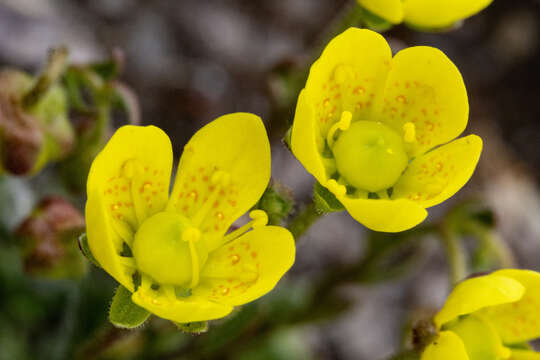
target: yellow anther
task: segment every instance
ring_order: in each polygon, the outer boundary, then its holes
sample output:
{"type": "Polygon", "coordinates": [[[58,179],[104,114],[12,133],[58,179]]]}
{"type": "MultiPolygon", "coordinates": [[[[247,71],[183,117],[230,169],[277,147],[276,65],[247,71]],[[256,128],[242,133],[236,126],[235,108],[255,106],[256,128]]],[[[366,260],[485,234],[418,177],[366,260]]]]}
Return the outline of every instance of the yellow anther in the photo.
{"type": "Polygon", "coordinates": [[[403,134],[404,141],[408,143],[412,143],[416,141],[416,129],[415,125],[411,122],[408,122],[403,125],[404,136],[403,134]]]}
{"type": "Polygon", "coordinates": [[[125,162],[122,168],[122,176],[127,177],[125,178],[131,179],[138,173],[143,172],[143,167],[140,163],[140,162],[134,159],[130,159],[125,162]]]}
{"type": "Polygon", "coordinates": [[[338,196],[342,196],[346,194],[346,187],[343,185],[338,184],[336,180],[332,179],[329,179],[327,183],[327,187],[334,195],[338,196]]]}
{"type": "Polygon", "coordinates": [[[258,209],[259,210],[254,210],[249,213],[249,215],[252,220],[252,222],[251,227],[255,228],[260,227],[267,225],[268,221],[268,216],[266,212],[262,210],[258,209]]]}
{"type": "Polygon", "coordinates": [[[182,234],[182,240],[188,242],[196,242],[200,239],[201,235],[201,233],[199,229],[195,227],[188,227],[182,234]]]}
{"type": "Polygon", "coordinates": [[[332,125],[327,135],[327,142],[329,147],[332,148],[335,142],[334,137],[335,133],[339,130],[343,131],[347,130],[350,126],[352,119],[352,113],[349,111],[343,111],[341,117],[340,121],[339,121],[332,125]]]}

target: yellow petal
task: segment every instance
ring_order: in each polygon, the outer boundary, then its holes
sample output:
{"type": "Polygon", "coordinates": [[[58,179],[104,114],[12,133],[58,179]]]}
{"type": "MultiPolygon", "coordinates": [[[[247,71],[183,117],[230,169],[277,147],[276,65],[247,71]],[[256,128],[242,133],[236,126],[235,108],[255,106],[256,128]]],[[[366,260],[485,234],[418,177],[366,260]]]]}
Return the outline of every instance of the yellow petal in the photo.
{"type": "Polygon", "coordinates": [[[266,226],[261,228],[257,228],[234,240],[224,245],[210,254],[207,262],[201,274],[201,281],[198,287],[193,290],[193,294],[215,302],[231,305],[239,305],[249,302],[262,296],[274,288],[283,275],[287,272],[294,263],[295,255],[295,244],[291,233],[285,228],[274,226],[266,226]]]}
{"type": "Polygon", "coordinates": [[[358,199],[345,196],[337,196],[340,201],[354,219],[372,230],[384,232],[400,232],[412,228],[424,220],[427,216],[427,212],[424,208],[413,202],[405,199],[396,200],[374,199],[358,199]]]}
{"type": "Polygon", "coordinates": [[[461,339],[454,333],[450,331],[442,331],[434,342],[427,346],[423,353],[422,352],[421,360],[469,360],[465,347],[461,339]]]}
{"type": "Polygon", "coordinates": [[[219,241],[231,224],[257,202],[266,188],[270,177],[270,145],[264,125],[261,119],[255,115],[246,113],[235,113],[222,116],[208,124],[198,131],[185,146],[180,162],[172,195],[167,208],[179,212],[192,220],[197,218],[201,219],[200,224],[196,224],[203,233],[209,251],[219,246],[219,241]]]}
{"type": "Polygon", "coordinates": [[[540,360],[540,353],[528,350],[512,350],[512,352],[511,356],[508,360],[540,360]]]}
{"type": "Polygon", "coordinates": [[[358,0],[358,3],[371,12],[380,17],[392,23],[397,24],[402,22],[403,18],[403,9],[402,0],[358,0]]]}
{"type": "Polygon", "coordinates": [[[154,314],[162,318],[181,323],[210,320],[221,318],[229,314],[234,309],[230,306],[216,303],[194,295],[186,298],[180,298],[172,299],[162,295],[160,296],[156,294],[157,292],[151,289],[144,291],[138,291],[132,294],[132,298],[133,302],[154,314]]]}
{"type": "Polygon", "coordinates": [[[466,127],[469,109],[466,89],[460,72],[447,56],[439,50],[431,47],[421,46],[404,49],[396,54],[392,61],[392,67],[387,80],[384,92],[384,99],[377,111],[376,117],[402,135],[406,141],[407,149],[410,156],[417,156],[438,145],[446,143],[461,134],[466,127]],[[414,124],[415,139],[409,139],[405,136],[407,127],[413,128],[414,124]]]}
{"type": "Polygon", "coordinates": [[[302,90],[299,96],[293,126],[291,140],[291,146],[294,154],[308,172],[312,174],[319,182],[326,183],[328,176],[322,161],[320,152],[324,147],[324,140],[319,131],[314,115],[313,106],[307,100],[305,94],[305,90],[302,90]]]}
{"type": "Polygon", "coordinates": [[[393,188],[392,199],[398,199],[405,198],[413,201],[424,207],[429,207],[439,204],[452,196],[463,187],[472,175],[479,160],[482,148],[482,139],[475,135],[469,135],[439,147],[413,160],[393,188]]]}
{"type": "Polygon", "coordinates": [[[527,270],[509,270],[496,271],[494,275],[507,277],[519,282],[525,289],[525,294],[516,302],[497,306],[485,309],[481,312],[482,316],[488,317],[496,328],[505,343],[515,343],[532,340],[540,336],[540,273],[527,270]]]}
{"type": "Polygon", "coordinates": [[[134,270],[118,263],[119,255],[123,248],[123,243],[131,244],[134,232],[145,219],[157,212],[163,210],[167,201],[172,164],[172,150],[169,138],[163,131],[155,127],[124,126],[118,130],[92,164],[88,177],[87,188],[88,198],[86,206],[86,220],[88,241],[91,251],[101,266],[127,288],[132,290],[133,286],[130,275],[134,270]]]}
{"type": "Polygon", "coordinates": [[[451,323],[444,327],[447,330],[451,331],[460,337],[465,346],[467,353],[471,359],[507,359],[511,353],[510,349],[504,346],[499,335],[497,334],[496,330],[490,323],[477,316],[470,315],[451,323]]]}
{"type": "Polygon", "coordinates": [[[312,66],[305,87],[305,96],[313,108],[315,122],[323,138],[325,138],[331,126],[340,120],[343,112],[348,110],[352,115],[352,121],[361,120],[369,120],[374,106],[380,98],[389,69],[391,58],[391,50],[384,38],[379,34],[370,30],[354,28],[350,28],[329,42],[321,56],[312,66]]]}
{"type": "Polygon", "coordinates": [[[451,26],[453,23],[474,15],[490,5],[493,0],[440,0],[436,1],[432,0],[408,0],[403,2],[405,17],[405,22],[416,26],[428,28],[442,28],[451,26]]]}
{"type": "Polygon", "coordinates": [[[525,289],[521,283],[509,277],[492,274],[465,280],[457,285],[448,297],[444,306],[434,318],[435,323],[438,328],[461,315],[470,314],[483,308],[503,304],[515,302],[523,296],[525,289]]]}

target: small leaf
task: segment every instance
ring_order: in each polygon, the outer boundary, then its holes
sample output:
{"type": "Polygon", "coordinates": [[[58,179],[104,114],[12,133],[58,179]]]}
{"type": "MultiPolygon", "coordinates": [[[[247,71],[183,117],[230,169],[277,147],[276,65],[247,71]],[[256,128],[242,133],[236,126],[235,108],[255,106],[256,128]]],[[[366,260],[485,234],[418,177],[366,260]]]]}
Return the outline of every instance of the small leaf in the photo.
{"type": "Polygon", "coordinates": [[[119,285],[113,298],[113,300],[110,308],[109,317],[110,322],[116,327],[130,329],[140,326],[146,321],[150,314],[147,310],[133,303],[131,299],[131,292],[121,285],[119,285]]]}
{"type": "Polygon", "coordinates": [[[175,323],[177,326],[182,332],[194,334],[200,334],[208,331],[208,322],[206,321],[199,321],[201,322],[180,323],[175,323]]]}
{"type": "Polygon", "coordinates": [[[88,244],[87,235],[88,234],[84,233],[79,236],[78,241],[79,247],[84,256],[97,267],[101,267],[98,262],[94,257],[92,253],[88,244]]]}
{"type": "Polygon", "coordinates": [[[321,211],[326,212],[332,212],[343,211],[344,209],[343,205],[339,201],[327,188],[323,186],[317,181],[314,186],[314,201],[317,206],[321,211]]]}

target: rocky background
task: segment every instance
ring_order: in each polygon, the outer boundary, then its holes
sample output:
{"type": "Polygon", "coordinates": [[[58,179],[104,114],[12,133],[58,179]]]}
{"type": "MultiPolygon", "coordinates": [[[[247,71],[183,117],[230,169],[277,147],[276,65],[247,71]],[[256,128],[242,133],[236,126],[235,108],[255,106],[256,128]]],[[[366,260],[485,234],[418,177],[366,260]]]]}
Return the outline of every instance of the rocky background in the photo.
{"type": "MultiPolygon", "coordinates": [[[[176,158],[193,132],[221,114],[239,111],[252,112],[264,118],[273,142],[273,177],[292,190],[297,202],[294,211],[300,211],[311,195],[313,180],[280,142],[292,120],[292,109],[280,74],[302,70],[317,55],[335,26],[355,2],[343,0],[157,0],[153,1],[135,0],[0,0],[0,64],[38,72],[48,48],[64,43],[70,50],[70,61],[83,63],[105,58],[117,47],[123,51],[125,67],[120,79],[138,95],[142,123],[158,125],[171,136],[176,158]]],[[[447,261],[439,239],[429,235],[405,270],[383,281],[356,281],[331,290],[338,294],[334,303],[323,306],[323,315],[262,325],[252,313],[286,315],[292,306],[302,307],[306,291],[329,272],[357,261],[367,252],[371,233],[342,212],[321,218],[298,244],[297,263],[275,293],[234,315],[232,320],[212,323],[209,332],[198,337],[181,333],[165,322],[155,318],[141,330],[129,332],[111,329],[106,320],[108,305],[116,284],[96,267],[81,281],[35,279],[22,274],[13,245],[0,247],[0,359],[143,358],[154,359],[386,359],[399,348],[407,321],[442,305],[449,288],[447,261]]],[[[538,184],[540,177],[540,0],[495,1],[487,10],[469,19],[459,29],[446,33],[421,33],[400,25],[384,34],[395,52],[407,46],[430,45],[442,49],[461,71],[469,92],[470,118],[466,132],[480,134],[486,146],[477,171],[468,185],[449,201],[430,210],[428,222],[438,223],[456,206],[470,198],[478,199],[494,218],[494,234],[511,248],[518,266],[540,271],[540,199],[538,184]]],[[[65,195],[51,168],[32,179],[4,178],[0,186],[0,220],[7,233],[19,225],[43,195],[65,195]]],[[[83,197],[69,197],[82,209],[83,197]]]]}

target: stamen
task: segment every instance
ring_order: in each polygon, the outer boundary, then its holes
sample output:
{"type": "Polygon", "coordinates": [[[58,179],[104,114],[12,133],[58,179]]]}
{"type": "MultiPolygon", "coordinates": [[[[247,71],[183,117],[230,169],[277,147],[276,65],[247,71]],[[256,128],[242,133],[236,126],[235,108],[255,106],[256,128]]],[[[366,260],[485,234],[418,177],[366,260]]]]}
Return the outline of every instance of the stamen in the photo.
{"type": "Polygon", "coordinates": [[[197,212],[192,219],[192,223],[196,226],[200,226],[208,214],[218,197],[221,190],[226,187],[230,185],[230,174],[224,171],[218,170],[212,175],[211,182],[215,187],[214,191],[210,195],[206,201],[197,212]]]}
{"type": "Polygon", "coordinates": [[[166,297],[171,300],[177,300],[176,293],[174,286],[170,285],[161,285],[161,289],[163,289],[163,291],[166,297]]]}
{"type": "Polygon", "coordinates": [[[386,189],[381,191],[376,192],[376,193],[379,197],[379,199],[389,199],[388,193],[386,189]]]}
{"type": "Polygon", "coordinates": [[[415,126],[412,122],[408,122],[403,125],[404,134],[403,137],[405,142],[410,143],[412,143],[416,141],[416,130],[415,126]]]}
{"type": "Polygon", "coordinates": [[[201,234],[200,229],[193,227],[189,227],[191,228],[186,229],[182,235],[182,240],[188,242],[190,251],[192,267],[192,278],[191,282],[190,287],[193,288],[198,284],[199,280],[199,259],[197,251],[195,247],[195,243],[200,240],[201,234]]]}
{"type": "Polygon", "coordinates": [[[223,244],[227,243],[239,237],[248,231],[253,228],[257,228],[265,226],[268,222],[268,215],[262,210],[252,210],[249,214],[252,220],[246,224],[223,237],[223,244]]]}
{"type": "Polygon", "coordinates": [[[334,195],[338,196],[342,196],[346,194],[346,186],[338,184],[337,180],[331,179],[327,181],[327,187],[334,195]]]}
{"type": "Polygon", "coordinates": [[[123,221],[112,221],[112,226],[114,230],[121,239],[131,248],[133,240],[134,232],[130,225],[127,222],[123,221]]]}
{"type": "Polygon", "coordinates": [[[134,178],[145,171],[141,163],[135,159],[130,159],[125,162],[122,169],[122,176],[126,177],[130,181],[131,195],[132,201],[135,214],[139,227],[147,217],[146,211],[145,207],[141,201],[136,201],[137,196],[136,191],[134,184],[134,178]]]}
{"type": "Polygon", "coordinates": [[[118,257],[117,258],[119,263],[122,265],[135,269],[137,268],[135,261],[133,257],[124,257],[120,256],[118,257]]]}
{"type": "Polygon", "coordinates": [[[341,119],[333,125],[332,126],[329,131],[327,135],[327,142],[329,147],[332,148],[335,142],[334,137],[335,134],[338,129],[342,131],[343,131],[347,130],[350,126],[352,118],[352,113],[348,111],[343,111],[341,115],[341,119]]]}

